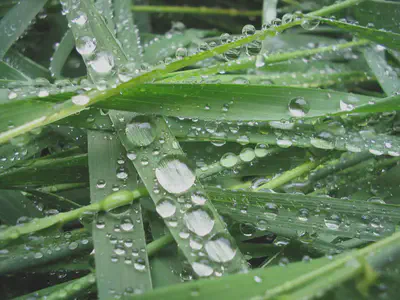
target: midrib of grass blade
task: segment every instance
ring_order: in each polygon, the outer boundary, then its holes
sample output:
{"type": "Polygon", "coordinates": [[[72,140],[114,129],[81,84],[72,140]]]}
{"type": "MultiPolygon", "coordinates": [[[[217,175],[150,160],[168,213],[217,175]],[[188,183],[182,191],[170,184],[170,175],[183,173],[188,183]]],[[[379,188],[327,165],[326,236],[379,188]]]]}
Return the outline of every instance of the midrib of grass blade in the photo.
{"type": "Polygon", "coordinates": [[[300,231],[299,239],[306,240],[312,238],[312,234],[328,233],[344,237],[356,237],[365,240],[375,240],[393,233],[400,218],[400,207],[396,205],[379,204],[356,200],[346,200],[324,197],[307,196],[294,194],[288,194],[236,191],[224,190],[208,187],[207,191],[219,212],[237,221],[245,223],[252,223],[257,228],[279,233],[283,229],[293,229],[293,226],[300,231]],[[361,220],[364,215],[369,215],[368,220],[361,220]]]}
{"type": "MultiPolygon", "coordinates": [[[[145,246],[145,237],[140,202],[133,204],[114,212],[108,212],[102,215],[98,215],[93,225],[93,235],[96,265],[96,274],[100,299],[107,299],[114,293],[121,296],[131,290],[136,293],[152,289],[150,270],[147,253],[142,251],[145,246]]],[[[127,160],[125,152],[119,141],[113,133],[108,133],[88,131],[88,144],[91,202],[95,203],[111,193],[115,189],[134,189],[136,184],[136,173],[127,160]]]]}
{"type": "MultiPolygon", "coordinates": [[[[300,21],[286,24],[276,27],[272,30],[265,30],[248,37],[240,39],[237,41],[219,46],[211,50],[195,54],[161,67],[156,68],[151,71],[134,78],[128,82],[120,85],[116,88],[104,91],[93,91],[86,94],[88,98],[88,102],[81,105],[75,105],[72,99],[59,104],[51,109],[48,108],[38,116],[28,119],[25,123],[7,131],[0,133],[0,144],[6,142],[13,137],[17,136],[32,129],[49,124],[81,111],[87,107],[95,103],[113,96],[124,92],[124,89],[130,86],[158,79],[173,71],[225,52],[230,49],[234,48],[258,39],[262,39],[269,35],[275,35],[276,33],[300,24],[300,21]]],[[[361,0],[347,0],[343,2],[331,5],[313,13],[313,15],[318,15],[330,14],[334,12],[354,5],[363,1],[361,0]]]]}
{"type": "Polygon", "coordinates": [[[202,186],[196,178],[195,172],[186,157],[175,138],[171,133],[164,119],[159,117],[147,117],[142,126],[140,116],[134,117],[128,113],[109,114],[120,139],[140,176],[165,223],[184,255],[191,265],[198,276],[203,277],[212,276],[215,272],[227,274],[247,269],[247,265],[242,255],[231,238],[223,222],[204,192],[202,186]],[[189,245],[190,239],[195,239],[207,249],[208,257],[202,257],[189,245]],[[215,242],[223,240],[227,242],[227,249],[213,250],[212,246],[215,242]],[[131,123],[139,128],[127,131],[131,123]],[[197,197],[201,197],[201,201],[191,200],[197,197]],[[151,125],[150,132],[144,130],[149,129],[147,124],[151,125]]]}
{"type": "Polygon", "coordinates": [[[0,47],[0,61],[12,45],[24,32],[28,27],[32,20],[36,15],[43,7],[47,0],[31,0],[29,1],[20,1],[12,8],[8,12],[0,21],[0,39],[2,43],[0,47]]]}
{"type": "Polygon", "coordinates": [[[378,51],[376,48],[370,47],[363,51],[364,56],[369,66],[375,75],[380,85],[386,94],[387,96],[391,96],[400,91],[400,79],[396,72],[394,68],[389,65],[386,60],[384,51],[378,51]]]}

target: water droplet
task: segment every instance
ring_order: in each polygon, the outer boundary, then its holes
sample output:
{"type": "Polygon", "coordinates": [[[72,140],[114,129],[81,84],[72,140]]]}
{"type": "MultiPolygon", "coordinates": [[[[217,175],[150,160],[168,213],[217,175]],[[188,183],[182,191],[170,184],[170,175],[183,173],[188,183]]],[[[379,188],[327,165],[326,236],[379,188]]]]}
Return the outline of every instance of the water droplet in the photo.
{"type": "Polygon", "coordinates": [[[246,36],[254,35],[256,31],[255,27],[253,25],[249,24],[247,25],[245,25],[242,30],[242,34],[246,36]]]}
{"type": "Polygon", "coordinates": [[[75,17],[72,21],[72,23],[76,24],[80,26],[82,26],[86,24],[87,20],[87,16],[84,12],[80,11],[77,12],[77,17],[75,17]]]}
{"type": "Polygon", "coordinates": [[[342,222],[342,220],[340,216],[336,214],[333,213],[324,219],[325,224],[328,229],[333,230],[338,230],[342,222]]]}
{"type": "Polygon", "coordinates": [[[254,150],[255,156],[259,158],[260,158],[264,157],[268,155],[268,146],[264,144],[257,144],[254,150]]]}
{"type": "Polygon", "coordinates": [[[265,206],[265,211],[264,215],[269,219],[275,220],[278,215],[279,211],[279,210],[278,206],[274,203],[266,203],[265,206]]]}
{"type": "Polygon", "coordinates": [[[100,74],[108,74],[113,68],[115,63],[114,62],[114,57],[111,53],[104,51],[96,53],[94,59],[89,62],[90,67],[97,73],[100,74]]]}
{"type": "Polygon", "coordinates": [[[163,188],[170,193],[177,194],[183,193],[190,189],[193,185],[196,178],[193,169],[189,167],[184,157],[177,156],[171,155],[172,156],[167,156],[160,161],[155,171],[156,177],[158,181],[163,188]]]}
{"type": "Polygon", "coordinates": [[[83,94],[81,95],[73,96],[71,99],[74,104],[77,105],[81,106],[85,105],[89,103],[90,99],[87,95],[83,95],[83,94]]]}
{"type": "Polygon", "coordinates": [[[240,152],[239,156],[241,160],[245,162],[249,162],[253,160],[256,156],[255,151],[251,148],[245,148],[240,152]]]}
{"type": "Polygon", "coordinates": [[[124,231],[129,232],[127,231],[132,231],[134,227],[134,225],[131,219],[129,218],[123,218],[121,221],[120,228],[124,231]]]}
{"type": "Polygon", "coordinates": [[[210,276],[213,272],[214,271],[209,262],[204,260],[201,261],[192,263],[192,267],[195,273],[200,277],[206,277],[210,276]]]}
{"type": "Polygon", "coordinates": [[[93,54],[97,46],[97,44],[96,39],[89,36],[85,36],[78,38],[76,41],[76,48],[78,52],[82,55],[89,55],[93,54]]]}
{"type": "Polygon", "coordinates": [[[99,179],[96,184],[96,187],[100,189],[103,189],[106,185],[106,181],[102,179],[99,179]]]}
{"type": "Polygon", "coordinates": [[[138,271],[142,271],[141,272],[145,271],[146,267],[145,262],[143,259],[138,258],[135,262],[134,264],[134,268],[138,271]]]}
{"type": "Polygon", "coordinates": [[[226,153],[221,157],[220,161],[221,165],[226,168],[231,168],[237,164],[238,162],[239,161],[237,156],[233,153],[226,153]]]}
{"type": "Polygon", "coordinates": [[[133,145],[138,146],[147,146],[151,144],[155,140],[156,136],[156,129],[151,119],[145,116],[135,116],[127,125],[125,131],[129,140],[133,145]]]}
{"type": "Polygon", "coordinates": [[[217,262],[224,263],[228,262],[232,260],[236,254],[237,249],[234,243],[227,237],[223,235],[216,235],[206,242],[205,249],[210,259],[217,262]]]}
{"type": "Polygon", "coordinates": [[[294,117],[303,117],[309,112],[310,108],[310,107],[307,101],[302,97],[297,97],[292,99],[291,99],[288,106],[290,114],[294,117]]]}
{"type": "Polygon", "coordinates": [[[196,205],[203,205],[205,204],[207,200],[207,196],[201,191],[197,191],[191,194],[191,198],[192,202],[196,205]]]}
{"type": "Polygon", "coordinates": [[[299,220],[304,222],[308,221],[309,215],[309,210],[305,208],[303,208],[299,210],[298,218],[299,220]]]}
{"type": "Polygon", "coordinates": [[[167,218],[172,216],[175,214],[176,210],[176,206],[174,201],[170,198],[163,198],[157,203],[156,208],[157,213],[163,218],[167,218]]]}
{"type": "Polygon", "coordinates": [[[212,230],[214,226],[214,221],[210,212],[207,210],[201,207],[196,207],[187,211],[184,216],[184,220],[186,225],[188,229],[199,236],[204,236],[210,233],[212,230]]]}
{"type": "Polygon", "coordinates": [[[316,19],[310,19],[306,18],[308,19],[304,19],[301,23],[302,28],[306,30],[313,30],[319,26],[320,22],[320,20],[316,19]]]}

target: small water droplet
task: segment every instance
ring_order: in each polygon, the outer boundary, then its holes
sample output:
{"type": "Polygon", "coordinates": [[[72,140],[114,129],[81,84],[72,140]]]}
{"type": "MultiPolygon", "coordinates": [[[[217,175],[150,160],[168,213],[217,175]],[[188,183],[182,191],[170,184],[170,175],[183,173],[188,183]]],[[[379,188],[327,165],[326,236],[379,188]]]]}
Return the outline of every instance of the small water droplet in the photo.
{"type": "Polygon", "coordinates": [[[163,198],[157,203],[156,208],[157,213],[163,218],[167,218],[172,216],[175,214],[176,210],[176,205],[174,201],[170,198],[163,198]]]}
{"type": "Polygon", "coordinates": [[[210,212],[202,207],[196,207],[187,211],[184,216],[184,220],[186,225],[188,229],[199,236],[204,236],[210,234],[214,226],[214,221],[210,212]]]}
{"type": "Polygon", "coordinates": [[[294,117],[303,117],[309,112],[310,108],[310,106],[306,100],[302,97],[297,97],[292,99],[291,99],[288,106],[290,114],[294,117]]]}

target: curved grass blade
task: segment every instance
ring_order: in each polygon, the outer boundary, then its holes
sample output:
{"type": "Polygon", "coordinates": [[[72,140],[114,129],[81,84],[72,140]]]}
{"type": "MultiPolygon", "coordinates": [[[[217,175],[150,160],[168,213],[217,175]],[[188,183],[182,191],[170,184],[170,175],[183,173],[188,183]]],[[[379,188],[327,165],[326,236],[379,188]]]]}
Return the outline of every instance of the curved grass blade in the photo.
{"type": "Polygon", "coordinates": [[[382,51],[378,51],[371,46],[363,51],[364,56],[369,66],[375,75],[379,83],[387,96],[391,96],[400,91],[400,79],[396,72],[387,62],[385,58],[385,53],[382,51]]]}
{"type": "Polygon", "coordinates": [[[1,208],[0,215],[0,221],[4,224],[11,225],[15,225],[21,217],[31,218],[35,218],[43,216],[43,213],[26,197],[19,191],[11,190],[0,190],[0,204],[1,208]]]}
{"type": "Polygon", "coordinates": [[[31,0],[29,1],[20,1],[12,8],[8,12],[0,21],[0,39],[2,43],[0,47],[0,61],[12,45],[24,32],[28,27],[32,20],[39,12],[43,7],[48,0],[31,0]]]}
{"type": "Polygon", "coordinates": [[[73,35],[72,30],[67,30],[67,31],[62,38],[56,49],[52,55],[49,69],[51,73],[51,76],[58,79],[62,78],[62,69],[66,62],[72,50],[74,49],[75,45],[75,41],[73,35]]]}
{"type": "Polygon", "coordinates": [[[0,146],[0,174],[6,170],[27,159],[33,156],[50,145],[54,143],[54,135],[48,134],[46,135],[47,132],[43,132],[45,133],[33,139],[31,136],[26,136],[19,140],[14,140],[14,142],[10,143],[0,146]]]}
{"type": "Polygon", "coordinates": [[[39,78],[44,78],[49,79],[50,77],[49,71],[46,68],[30,59],[19,52],[11,49],[7,53],[3,58],[4,62],[8,63],[10,66],[21,72],[27,76],[32,79],[39,78]]]}
{"type": "MultiPolygon", "coordinates": [[[[129,291],[136,293],[151,290],[152,286],[150,275],[150,268],[147,253],[143,251],[145,247],[145,239],[140,202],[138,202],[123,208],[98,215],[93,225],[93,234],[95,253],[96,269],[99,297],[104,300],[111,296],[110,291],[120,296],[129,291]]],[[[115,189],[134,189],[137,181],[133,167],[126,161],[126,154],[118,139],[111,133],[89,131],[88,136],[90,187],[91,193],[91,202],[95,203],[111,193],[115,189]]]]}

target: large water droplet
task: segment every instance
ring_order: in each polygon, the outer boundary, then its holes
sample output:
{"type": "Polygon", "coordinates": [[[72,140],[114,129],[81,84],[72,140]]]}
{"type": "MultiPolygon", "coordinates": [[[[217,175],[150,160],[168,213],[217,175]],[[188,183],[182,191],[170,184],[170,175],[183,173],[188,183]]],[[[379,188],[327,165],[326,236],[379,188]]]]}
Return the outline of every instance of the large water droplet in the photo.
{"type": "Polygon", "coordinates": [[[236,248],[233,242],[231,242],[228,238],[223,235],[217,235],[205,243],[205,249],[210,259],[217,262],[224,263],[228,262],[232,260],[236,254],[237,249],[236,248]]]}
{"type": "Polygon", "coordinates": [[[169,198],[163,198],[158,202],[156,206],[156,210],[158,213],[162,218],[166,218],[170,217],[174,215],[176,211],[176,206],[173,200],[169,198]]]}
{"type": "Polygon", "coordinates": [[[202,208],[196,207],[189,210],[188,210],[184,216],[184,220],[186,225],[188,229],[199,236],[204,236],[210,233],[212,230],[214,226],[214,221],[212,217],[211,213],[204,209],[202,208]]]}
{"type": "Polygon", "coordinates": [[[171,193],[178,194],[185,192],[190,189],[193,185],[196,179],[195,174],[192,168],[188,166],[188,164],[183,156],[182,157],[173,155],[166,157],[160,161],[155,171],[156,177],[161,186],[167,191],[171,193]]]}
{"type": "Polygon", "coordinates": [[[91,67],[96,73],[101,74],[106,74],[110,72],[113,68],[115,64],[113,55],[111,53],[103,51],[96,54],[94,59],[89,62],[91,63],[89,63],[91,67]]]}
{"type": "Polygon", "coordinates": [[[221,157],[220,161],[221,165],[226,168],[231,168],[237,164],[238,162],[238,157],[233,153],[226,153],[221,157]]]}
{"type": "Polygon", "coordinates": [[[198,261],[200,262],[196,262],[192,263],[192,267],[194,271],[197,275],[201,277],[205,277],[210,276],[213,272],[214,271],[212,267],[210,266],[209,262],[205,261],[198,261]]]}
{"type": "Polygon", "coordinates": [[[288,107],[290,114],[294,117],[303,117],[309,112],[310,108],[310,107],[307,101],[302,97],[298,97],[291,99],[289,102],[288,107]]]}
{"type": "Polygon", "coordinates": [[[338,230],[342,222],[342,220],[340,216],[336,214],[332,214],[330,215],[324,219],[325,224],[328,229],[333,230],[338,230]]]}
{"type": "Polygon", "coordinates": [[[126,125],[125,131],[129,140],[133,145],[142,147],[143,146],[147,146],[151,144],[155,140],[156,136],[156,128],[150,118],[143,116],[136,116],[126,125]]]}
{"type": "Polygon", "coordinates": [[[79,38],[76,40],[76,48],[78,52],[82,55],[89,55],[93,54],[97,46],[97,43],[95,38],[88,36],[84,36],[79,38]]]}

